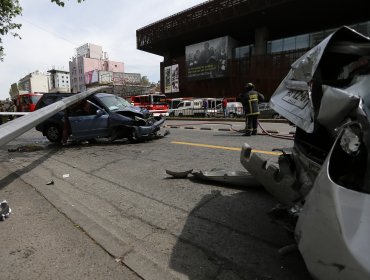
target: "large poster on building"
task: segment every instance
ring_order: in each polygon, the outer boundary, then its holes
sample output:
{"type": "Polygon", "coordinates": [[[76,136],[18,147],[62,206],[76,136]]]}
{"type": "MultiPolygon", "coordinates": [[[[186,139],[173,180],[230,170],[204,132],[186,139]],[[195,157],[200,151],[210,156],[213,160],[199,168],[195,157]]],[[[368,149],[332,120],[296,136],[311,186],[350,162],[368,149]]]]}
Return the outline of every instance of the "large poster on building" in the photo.
{"type": "Polygon", "coordinates": [[[169,66],[168,66],[164,68],[164,83],[165,93],[168,93],[179,92],[179,65],[177,64],[169,66]]]}
{"type": "Polygon", "coordinates": [[[111,84],[113,80],[113,72],[107,71],[99,71],[99,84],[102,85],[107,84],[111,84]]]}
{"type": "Polygon", "coordinates": [[[164,68],[164,85],[165,93],[171,93],[171,66],[168,66],[164,68]]]}
{"type": "Polygon", "coordinates": [[[177,64],[171,66],[171,92],[179,92],[179,65],[177,64]]]}
{"type": "Polygon", "coordinates": [[[137,85],[141,84],[141,74],[139,73],[124,73],[124,80],[125,84],[130,85],[137,85]]]}
{"type": "Polygon", "coordinates": [[[91,70],[93,71],[89,71],[85,73],[85,84],[87,85],[97,83],[99,82],[99,79],[98,70],[91,70]]]}
{"type": "Polygon", "coordinates": [[[113,72],[113,84],[116,85],[123,85],[125,84],[124,73],[120,72],[113,72]]]}
{"type": "Polygon", "coordinates": [[[187,74],[187,79],[206,79],[217,78],[226,76],[227,70],[227,59],[231,59],[232,55],[232,50],[234,46],[234,40],[228,36],[226,36],[187,46],[186,47],[185,52],[186,56],[187,74]]]}

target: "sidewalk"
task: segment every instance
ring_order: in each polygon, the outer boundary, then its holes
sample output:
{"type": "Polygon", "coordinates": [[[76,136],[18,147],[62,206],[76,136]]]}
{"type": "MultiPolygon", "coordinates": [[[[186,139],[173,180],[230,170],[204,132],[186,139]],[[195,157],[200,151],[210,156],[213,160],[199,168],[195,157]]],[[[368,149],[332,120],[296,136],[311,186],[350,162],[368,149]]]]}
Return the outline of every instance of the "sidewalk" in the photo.
{"type": "Polygon", "coordinates": [[[122,279],[135,280],[142,279],[107,253],[79,228],[61,213],[34,189],[8,170],[4,164],[0,162],[0,202],[7,199],[12,212],[7,220],[0,222],[1,247],[0,252],[0,263],[1,279],[16,280],[26,279],[30,280],[35,279],[39,280],[46,279],[77,279],[81,280],[102,279],[122,279]]]}

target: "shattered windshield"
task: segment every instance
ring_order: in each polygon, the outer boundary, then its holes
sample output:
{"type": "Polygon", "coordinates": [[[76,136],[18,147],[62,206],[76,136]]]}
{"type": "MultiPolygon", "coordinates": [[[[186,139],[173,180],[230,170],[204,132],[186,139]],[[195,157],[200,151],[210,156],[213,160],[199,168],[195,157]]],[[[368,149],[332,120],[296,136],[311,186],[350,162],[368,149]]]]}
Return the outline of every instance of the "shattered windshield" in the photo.
{"type": "Polygon", "coordinates": [[[101,102],[111,111],[114,111],[121,110],[131,105],[128,101],[120,97],[112,95],[108,96],[105,96],[100,98],[101,102]]]}

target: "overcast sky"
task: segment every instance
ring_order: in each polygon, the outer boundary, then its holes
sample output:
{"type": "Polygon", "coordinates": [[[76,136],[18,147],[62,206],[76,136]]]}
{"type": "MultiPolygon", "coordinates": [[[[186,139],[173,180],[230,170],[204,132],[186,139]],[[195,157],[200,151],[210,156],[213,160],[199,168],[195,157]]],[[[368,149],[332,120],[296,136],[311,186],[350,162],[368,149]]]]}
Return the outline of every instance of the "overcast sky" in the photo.
{"type": "Polygon", "coordinates": [[[163,61],[163,57],[150,54],[136,49],[136,30],[154,22],[204,2],[206,0],[141,0],[137,1],[127,0],[86,0],[82,3],[78,4],[76,0],[66,0],[66,6],[61,8],[47,0],[19,0],[23,10],[22,16],[16,18],[14,22],[23,24],[19,33],[22,39],[14,38],[9,35],[2,37],[5,50],[4,62],[0,62],[0,101],[8,98],[11,84],[28,74],[37,70],[44,72],[53,68],[69,71],[68,62],[75,52],[76,48],[86,43],[90,43],[102,46],[104,52],[108,53],[110,60],[125,62],[125,72],[134,73],[139,73],[143,76],[147,76],[152,83],[160,80],[159,63],[163,61]]]}

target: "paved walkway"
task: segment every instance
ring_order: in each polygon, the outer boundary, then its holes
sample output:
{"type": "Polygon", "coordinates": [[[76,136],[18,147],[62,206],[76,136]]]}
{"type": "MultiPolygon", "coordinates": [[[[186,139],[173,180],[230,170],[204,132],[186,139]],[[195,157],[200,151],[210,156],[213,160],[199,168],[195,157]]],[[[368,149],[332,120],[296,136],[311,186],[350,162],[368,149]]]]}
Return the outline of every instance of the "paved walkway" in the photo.
{"type": "Polygon", "coordinates": [[[24,182],[6,168],[4,164],[0,163],[0,201],[7,200],[12,212],[7,220],[0,222],[1,247],[0,252],[0,278],[10,280],[15,279],[19,280],[68,279],[90,280],[95,279],[122,279],[135,280],[142,279],[118,261],[117,261],[99,246],[77,226],[61,213],[32,187],[24,182]]]}

